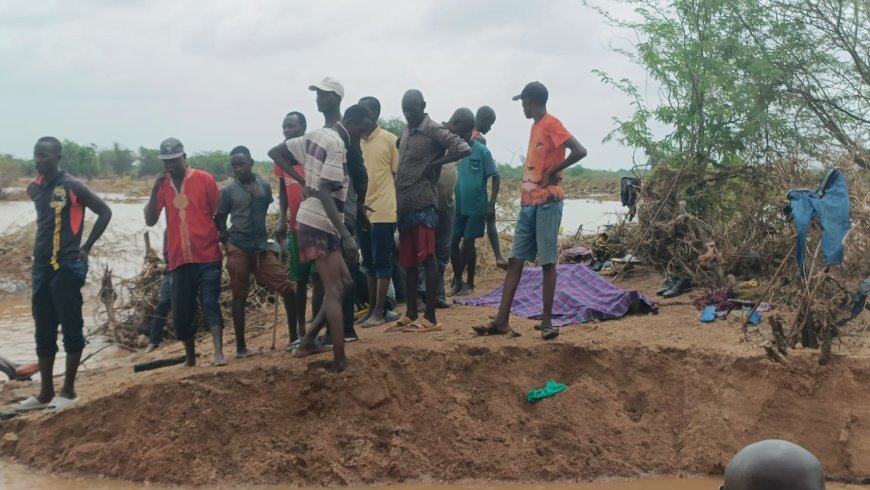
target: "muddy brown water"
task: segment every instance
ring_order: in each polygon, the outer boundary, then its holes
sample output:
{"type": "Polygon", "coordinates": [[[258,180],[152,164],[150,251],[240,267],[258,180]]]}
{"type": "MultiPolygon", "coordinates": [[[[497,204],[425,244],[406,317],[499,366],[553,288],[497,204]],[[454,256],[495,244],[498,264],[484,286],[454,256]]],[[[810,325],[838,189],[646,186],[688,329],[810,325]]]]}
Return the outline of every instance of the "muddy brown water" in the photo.
{"type": "MultiPolygon", "coordinates": [[[[718,489],[722,479],[702,478],[646,478],[640,480],[603,482],[572,484],[560,483],[522,484],[477,483],[463,484],[424,484],[420,483],[393,485],[374,487],[358,487],[358,490],[380,488],[387,490],[569,490],[711,490],[718,489]]],[[[169,488],[177,490],[221,490],[240,489],[275,490],[298,490],[299,487],[287,486],[258,486],[252,487],[230,486],[180,487],[161,487],[110,480],[82,479],[67,479],[32,471],[22,466],[0,462],[0,490],[40,490],[49,488],[53,490],[134,490],[144,488],[169,488]]],[[[827,483],[827,489],[866,489],[870,487],[850,485],[839,483],[827,483]]]]}
{"type": "MultiPolygon", "coordinates": [[[[641,480],[577,484],[566,484],[556,483],[523,485],[515,484],[485,484],[481,483],[444,485],[432,484],[404,484],[370,488],[381,488],[395,490],[474,490],[713,490],[719,487],[721,480],[713,479],[686,479],[653,478],[641,480]]],[[[0,462],[0,490],[40,490],[49,488],[53,490],[131,490],[145,488],[155,488],[154,486],[110,480],[76,479],[67,479],[33,471],[22,466],[0,462]]],[[[178,490],[223,490],[236,489],[279,490],[300,488],[291,486],[262,486],[250,487],[228,486],[206,486],[204,487],[155,487],[159,488],[172,488],[178,490]]],[[[859,488],[857,487],[834,487],[830,488],[859,488]]]]}

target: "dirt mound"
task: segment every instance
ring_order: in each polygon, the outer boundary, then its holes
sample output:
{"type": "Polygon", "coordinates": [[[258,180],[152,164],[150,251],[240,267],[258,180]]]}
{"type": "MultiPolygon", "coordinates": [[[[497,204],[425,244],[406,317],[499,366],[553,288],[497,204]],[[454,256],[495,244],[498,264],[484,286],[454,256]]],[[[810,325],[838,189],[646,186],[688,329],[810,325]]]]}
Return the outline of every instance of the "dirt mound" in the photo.
{"type": "Polygon", "coordinates": [[[810,355],[794,356],[786,367],[762,359],[724,353],[700,353],[693,349],[628,346],[604,349],[566,344],[473,344],[438,350],[399,346],[361,350],[352,357],[356,371],[348,376],[325,373],[320,360],[310,363],[253,363],[228,369],[150,378],[57,415],[20,418],[0,425],[0,455],[50,470],[151,482],[199,484],[214,482],[314,485],[335,485],[397,481],[409,479],[541,481],[681,473],[719,473],[735,449],[760,438],[777,437],[797,441],[819,456],[831,477],[857,479],[870,474],[870,393],[865,389],[870,376],[868,359],[838,358],[822,369],[810,355]],[[525,401],[526,390],[542,386],[549,378],[569,385],[568,391],[533,405],[525,401]]]}

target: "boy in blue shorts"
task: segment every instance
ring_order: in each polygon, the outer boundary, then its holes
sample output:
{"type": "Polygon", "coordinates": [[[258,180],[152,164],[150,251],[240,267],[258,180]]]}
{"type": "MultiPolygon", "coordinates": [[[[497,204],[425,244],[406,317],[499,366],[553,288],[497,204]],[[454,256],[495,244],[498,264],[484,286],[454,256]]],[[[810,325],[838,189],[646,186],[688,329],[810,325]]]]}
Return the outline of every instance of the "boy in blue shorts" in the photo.
{"type": "Polygon", "coordinates": [[[477,255],[476,239],[484,237],[487,215],[494,212],[500,183],[500,179],[492,156],[486,146],[472,139],[476,119],[470,109],[462,108],[457,110],[450,122],[453,131],[471,146],[471,154],[460,160],[457,169],[458,176],[455,188],[456,215],[454,224],[451,254],[451,262],[454,274],[450,295],[461,296],[468,295],[474,291],[474,282],[477,255]],[[492,179],[492,197],[487,199],[487,182],[492,179]],[[467,281],[463,283],[463,273],[467,268],[467,281]]]}

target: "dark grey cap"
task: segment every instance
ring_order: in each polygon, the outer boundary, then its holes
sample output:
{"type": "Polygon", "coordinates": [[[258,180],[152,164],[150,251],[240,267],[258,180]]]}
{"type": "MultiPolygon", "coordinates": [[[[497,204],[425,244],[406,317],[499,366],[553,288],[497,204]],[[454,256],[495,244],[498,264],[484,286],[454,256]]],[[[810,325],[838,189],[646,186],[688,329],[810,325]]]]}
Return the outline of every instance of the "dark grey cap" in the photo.
{"type": "Polygon", "coordinates": [[[512,100],[516,101],[518,100],[525,99],[536,103],[545,104],[548,99],[548,90],[541,82],[535,81],[529,83],[525,86],[520,94],[513,97],[512,100]]]}
{"type": "Polygon", "coordinates": [[[171,160],[180,157],[185,154],[185,151],[182,142],[176,138],[169,138],[160,143],[159,155],[159,159],[164,160],[171,160]]]}

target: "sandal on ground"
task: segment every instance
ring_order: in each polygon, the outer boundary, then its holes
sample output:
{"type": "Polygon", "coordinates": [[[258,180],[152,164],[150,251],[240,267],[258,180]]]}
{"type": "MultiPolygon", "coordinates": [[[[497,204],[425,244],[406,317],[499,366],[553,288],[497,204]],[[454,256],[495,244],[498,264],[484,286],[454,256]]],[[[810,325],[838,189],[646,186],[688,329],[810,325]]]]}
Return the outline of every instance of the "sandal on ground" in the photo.
{"type": "Polygon", "coordinates": [[[559,336],[559,329],[555,327],[541,327],[541,335],[543,340],[550,340],[554,339],[559,336]]]}
{"type": "Polygon", "coordinates": [[[404,314],[400,319],[389,326],[385,330],[385,332],[396,332],[403,331],[403,329],[415,322],[404,314]]]}
{"type": "Polygon", "coordinates": [[[442,327],[438,324],[434,324],[423,317],[420,322],[414,322],[405,327],[402,331],[404,333],[426,333],[438,331],[442,331],[442,327]]]}
{"type": "Polygon", "coordinates": [[[36,395],[30,397],[23,401],[19,402],[16,408],[16,412],[26,412],[36,410],[41,410],[47,408],[50,404],[50,402],[44,403],[39,401],[36,395]]]}
{"type": "Polygon", "coordinates": [[[68,408],[78,402],[79,398],[78,397],[71,399],[60,396],[55,396],[49,404],[47,408],[50,411],[59,412],[64,410],[68,408]]]}
{"type": "Polygon", "coordinates": [[[488,325],[480,325],[472,327],[475,333],[481,336],[498,335],[508,335],[512,337],[518,337],[521,335],[519,333],[511,329],[507,331],[500,330],[492,321],[488,325]]]}

